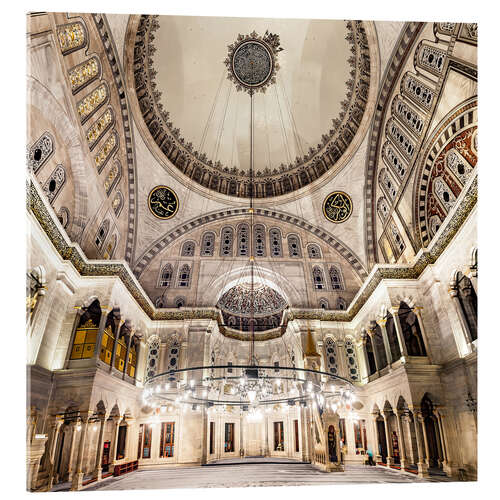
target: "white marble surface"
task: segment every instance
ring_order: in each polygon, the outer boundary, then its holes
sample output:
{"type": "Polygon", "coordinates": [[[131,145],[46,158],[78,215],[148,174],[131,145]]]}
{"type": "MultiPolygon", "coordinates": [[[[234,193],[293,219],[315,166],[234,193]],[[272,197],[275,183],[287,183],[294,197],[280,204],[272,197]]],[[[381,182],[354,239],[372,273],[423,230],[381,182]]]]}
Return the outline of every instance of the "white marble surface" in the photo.
{"type": "Polygon", "coordinates": [[[447,479],[442,476],[437,476],[424,480],[408,473],[403,473],[383,467],[374,467],[359,465],[348,465],[345,472],[325,473],[307,464],[292,463],[274,464],[261,464],[230,465],[209,467],[197,467],[139,471],[119,478],[110,479],[98,485],[89,486],[86,490],[123,490],[144,489],[145,485],[151,489],[193,488],[237,487],[318,485],[337,484],[382,483],[410,483],[439,482],[447,479]]]}

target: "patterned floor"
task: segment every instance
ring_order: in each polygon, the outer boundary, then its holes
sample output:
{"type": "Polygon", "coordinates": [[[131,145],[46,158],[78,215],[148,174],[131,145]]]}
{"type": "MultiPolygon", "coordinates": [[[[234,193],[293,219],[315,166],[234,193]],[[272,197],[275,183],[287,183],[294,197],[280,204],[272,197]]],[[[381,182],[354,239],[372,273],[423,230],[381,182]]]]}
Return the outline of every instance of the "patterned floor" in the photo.
{"type": "Polygon", "coordinates": [[[439,482],[449,480],[442,476],[433,476],[425,481],[415,476],[388,469],[384,467],[372,467],[360,465],[350,465],[346,467],[346,471],[341,473],[325,473],[318,470],[309,464],[299,463],[263,463],[227,464],[221,466],[189,467],[154,470],[141,470],[121,477],[108,479],[98,484],[89,485],[85,490],[127,490],[146,489],[195,488],[266,486],[288,486],[338,484],[383,483],[402,483],[439,482]]]}

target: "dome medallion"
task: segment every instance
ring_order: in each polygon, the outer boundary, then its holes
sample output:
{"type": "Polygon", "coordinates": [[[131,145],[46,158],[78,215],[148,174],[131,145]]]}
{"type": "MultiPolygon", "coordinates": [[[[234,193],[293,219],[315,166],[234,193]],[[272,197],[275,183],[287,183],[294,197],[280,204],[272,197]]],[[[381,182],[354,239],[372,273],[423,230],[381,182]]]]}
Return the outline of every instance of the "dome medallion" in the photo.
{"type": "Polygon", "coordinates": [[[277,54],[284,49],[280,45],[279,36],[266,31],[264,37],[259,37],[255,31],[249,35],[243,36],[239,34],[237,42],[229,46],[229,53],[224,62],[228,70],[228,79],[234,82],[238,91],[245,90],[251,95],[256,91],[265,92],[268,86],[276,82],[276,72],[280,69],[276,59],[277,54]]]}

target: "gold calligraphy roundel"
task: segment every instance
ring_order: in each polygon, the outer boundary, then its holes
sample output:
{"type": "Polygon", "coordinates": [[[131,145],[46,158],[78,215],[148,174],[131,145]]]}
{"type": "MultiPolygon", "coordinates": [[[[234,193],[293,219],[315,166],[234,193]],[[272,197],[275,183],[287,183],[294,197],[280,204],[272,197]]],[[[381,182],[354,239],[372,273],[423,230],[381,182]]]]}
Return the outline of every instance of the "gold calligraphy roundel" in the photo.
{"type": "Polygon", "coordinates": [[[353,205],[352,201],[349,195],[341,191],[334,191],[325,198],[323,205],[323,212],[325,217],[332,222],[337,223],[341,223],[347,220],[352,213],[353,205]]]}
{"type": "Polygon", "coordinates": [[[166,186],[156,186],[149,194],[148,202],[149,208],[153,215],[161,219],[170,219],[177,213],[179,206],[178,197],[172,189],[166,186]]]}

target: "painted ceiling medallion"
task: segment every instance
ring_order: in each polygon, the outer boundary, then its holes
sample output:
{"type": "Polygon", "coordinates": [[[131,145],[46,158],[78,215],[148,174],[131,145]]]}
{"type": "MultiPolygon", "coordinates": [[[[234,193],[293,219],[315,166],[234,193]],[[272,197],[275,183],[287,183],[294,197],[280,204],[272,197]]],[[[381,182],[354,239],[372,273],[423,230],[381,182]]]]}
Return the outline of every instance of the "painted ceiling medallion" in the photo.
{"type": "Polygon", "coordinates": [[[149,193],[148,205],[151,212],[157,217],[164,220],[172,218],[177,213],[179,206],[178,198],[173,190],[166,186],[157,186],[149,193]]]}
{"type": "Polygon", "coordinates": [[[323,212],[325,217],[330,221],[336,223],[341,223],[346,221],[352,213],[353,205],[352,200],[349,195],[341,191],[334,191],[325,198],[323,205],[323,212]]]}
{"type": "Polygon", "coordinates": [[[240,34],[236,42],[229,46],[229,53],[224,62],[228,70],[228,79],[234,82],[238,91],[244,90],[252,96],[256,91],[265,92],[268,86],[276,82],[276,73],[279,69],[276,55],[284,49],[280,45],[279,35],[273,34],[266,31],[265,35],[261,37],[254,31],[249,35],[244,36],[240,34]]]}

